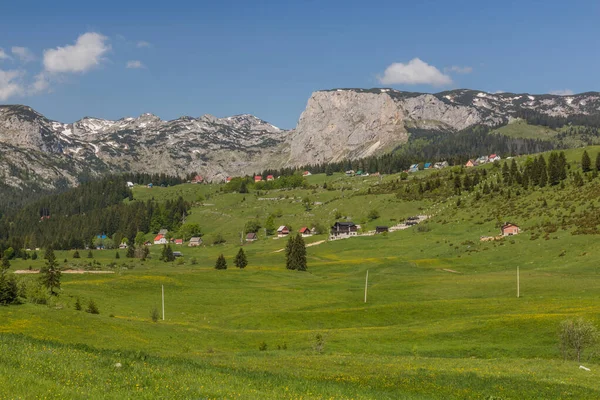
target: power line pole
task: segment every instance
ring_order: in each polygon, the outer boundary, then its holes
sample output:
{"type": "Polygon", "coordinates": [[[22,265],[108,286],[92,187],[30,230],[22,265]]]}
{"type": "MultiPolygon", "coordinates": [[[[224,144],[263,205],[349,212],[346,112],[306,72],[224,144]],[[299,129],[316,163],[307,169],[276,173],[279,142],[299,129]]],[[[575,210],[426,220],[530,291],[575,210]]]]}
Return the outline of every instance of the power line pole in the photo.
{"type": "Polygon", "coordinates": [[[162,286],[162,316],[163,322],[165,319],[165,313],[164,296],[164,285],[160,285],[162,286]]]}
{"type": "Polygon", "coordinates": [[[368,280],[368,269],[366,273],[365,287],[365,291],[364,302],[367,303],[367,296],[368,280]]]}
{"type": "Polygon", "coordinates": [[[517,265],[517,298],[521,297],[520,296],[520,275],[519,268],[517,265]]]}

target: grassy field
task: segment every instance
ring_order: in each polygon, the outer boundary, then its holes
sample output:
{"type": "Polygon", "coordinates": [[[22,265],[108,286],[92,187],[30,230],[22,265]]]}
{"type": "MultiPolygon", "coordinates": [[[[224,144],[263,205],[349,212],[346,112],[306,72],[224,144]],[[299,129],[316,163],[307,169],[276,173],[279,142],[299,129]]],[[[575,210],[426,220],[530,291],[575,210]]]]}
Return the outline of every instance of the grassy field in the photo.
{"type": "MultiPolygon", "coordinates": [[[[113,275],[63,275],[61,295],[46,305],[27,304],[0,308],[0,398],[140,398],[357,399],[481,399],[600,398],[599,361],[594,350],[584,354],[585,372],[576,362],[561,360],[556,333],[561,320],[579,315],[598,322],[600,286],[600,243],[597,235],[574,235],[572,226],[545,235],[544,223],[577,213],[599,206],[597,179],[580,188],[568,186],[486,197],[476,201],[473,193],[461,195],[461,206],[456,205],[457,196],[405,201],[392,194],[368,194],[380,183],[377,177],[355,178],[311,176],[309,182],[321,188],[242,194],[221,194],[219,185],[183,185],[170,188],[136,188],[135,200],[204,197],[193,209],[188,220],[201,224],[207,246],[199,248],[176,248],[184,253],[182,264],[158,262],[160,247],[152,246],[150,260],[115,259],[115,250],[94,251],[94,260],[113,275]],[[399,222],[413,214],[429,214],[433,217],[422,225],[394,233],[329,242],[308,248],[308,272],[285,271],[284,240],[261,237],[257,242],[244,245],[250,265],[243,271],[233,267],[233,258],[239,249],[239,233],[246,221],[256,218],[262,221],[277,208],[283,211],[276,224],[289,224],[295,229],[316,222],[329,225],[337,209],[357,223],[365,220],[370,209],[377,209],[382,217],[364,224],[369,228],[399,222]],[[498,242],[479,242],[480,235],[498,235],[498,219],[520,223],[524,233],[498,242]],[[165,321],[152,322],[151,311],[161,305],[161,284],[165,289],[165,321]],[[74,309],[77,297],[85,306],[91,298],[99,305],[99,316],[74,309]],[[215,259],[223,252],[230,268],[221,272],[214,269],[215,259]],[[218,232],[228,238],[226,244],[211,246],[207,239],[218,232]],[[300,199],[307,197],[321,204],[306,212],[300,199]],[[521,271],[521,298],[516,298],[516,267],[521,271]],[[369,274],[368,302],[364,304],[364,286],[367,270],[369,274]],[[336,190],[322,190],[323,182],[336,190]]],[[[72,252],[56,252],[61,263],[72,268],[82,267],[89,259],[72,260],[72,252]]],[[[14,260],[12,269],[40,268],[43,260],[14,260]]],[[[568,153],[571,168],[576,170],[582,149],[568,153]]],[[[496,180],[494,169],[488,165],[488,181],[496,180]]],[[[327,239],[324,235],[307,239],[308,243],[327,239]]],[[[594,157],[599,148],[587,148],[594,157]]],[[[412,180],[432,173],[414,174],[412,180]]],[[[399,178],[389,175],[383,183],[399,178]]]]}

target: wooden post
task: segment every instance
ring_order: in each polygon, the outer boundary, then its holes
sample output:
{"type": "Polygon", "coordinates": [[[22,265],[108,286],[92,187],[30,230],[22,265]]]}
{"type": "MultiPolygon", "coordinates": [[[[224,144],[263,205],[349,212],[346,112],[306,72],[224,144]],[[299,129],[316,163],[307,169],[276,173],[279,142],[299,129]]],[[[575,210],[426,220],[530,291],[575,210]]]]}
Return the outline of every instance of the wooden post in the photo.
{"type": "Polygon", "coordinates": [[[520,296],[520,277],[519,268],[517,265],[517,298],[521,297],[520,296]]]}
{"type": "Polygon", "coordinates": [[[365,287],[365,291],[364,302],[367,303],[367,296],[368,280],[368,269],[366,275],[365,287]]]}
{"type": "Polygon", "coordinates": [[[164,285],[162,285],[162,316],[163,322],[165,319],[165,313],[164,296],[164,285]]]}

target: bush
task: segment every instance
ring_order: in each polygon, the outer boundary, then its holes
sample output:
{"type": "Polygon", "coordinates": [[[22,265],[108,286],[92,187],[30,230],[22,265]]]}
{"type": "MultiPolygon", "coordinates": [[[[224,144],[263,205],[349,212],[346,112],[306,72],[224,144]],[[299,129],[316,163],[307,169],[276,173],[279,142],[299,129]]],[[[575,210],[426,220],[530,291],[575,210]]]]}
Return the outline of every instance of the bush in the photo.
{"type": "Polygon", "coordinates": [[[151,320],[156,323],[159,319],[160,317],[158,309],[155,306],[151,311],[151,320]]]}
{"type": "Polygon", "coordinates": [[[192,258],[190,261],[190,264],[193,265],[197,265],[198,263],[197,259],[196,258],[192,258]]]}
{"type": "Polygon", "coordinates": [[[86,312],[92,314],[98,314],[100,313],[98,308],[94,300],[90,299],[86,312]]]}
{"type": "Polygon", "coordinates": [[[74,306],[75,310],[80,311],[82,310],[82,306],[80,300],[80,299],[78,296],[77,298],[74,306]]]}
{"type": "Polygon", "coordinates": [[[325,349],[326,341],[325,337],[320,333],[319,333],[315,335],[313,346],[313,350],[318,353],[321,354],[323,353],[325,349]]]}
{"type": "Polygon", "coordinates": [[[266,351],[268,346],[267,347],[267,343],[265,341],[261,341],[263,342],[259,343],[259,350],[262,351],[266,351]]]}
{"type": "Polygon", "coordinates": [[[579,362],[584,351],[592,347],[596,344],[598,337],[598,330],[592,322],[582,318],[578,318],[574,320],[566,320],[561,323],[559,333],[559,343],[561,351],[565,360],[570,359],[575,359],[579,362]]]}
{"type": "Polygon", "coordinates": [[[216,245],[221,244],[226,242],[222,234],[218,233],[213,238],[213,244],[216,245]]]}
{"type": "Polygon", "coordinates": [[[375,220],[379,218],[380,218],[380,213],[378,212],[379,211],[374,209],[370,211],[369,212],[367,216],[368,220],[371,221],[375,220]]]}

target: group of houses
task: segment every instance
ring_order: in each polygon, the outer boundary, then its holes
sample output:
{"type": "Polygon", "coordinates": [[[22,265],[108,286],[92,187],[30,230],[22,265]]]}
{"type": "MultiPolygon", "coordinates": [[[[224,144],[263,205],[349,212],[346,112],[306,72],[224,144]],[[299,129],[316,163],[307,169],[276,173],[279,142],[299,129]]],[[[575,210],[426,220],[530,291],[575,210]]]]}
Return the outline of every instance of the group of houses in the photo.
{"type": "Polygon", "coordinates": [[[488,156],[487,155],[481,156],[480,157],[476,159],[471,159],[466,162],[465,167],[472,167],[489,163],[493,163],[493,162],[501,160],[500,156],[496,154],[492,154],[488,156]]]}
{"type": "MultiPolygon", "coordinates": [[[[427,169],[441,169],[445,168],[449,166],[449,163],[446,161],[441,161],[443,162],[438,162],[434,163],[428,162],[424,163],[422,169],[426,170],[427,169]]],[[[419,164],[412,164],[406,172],[415,172],[419,171],[419,164]]]]}
{"type": "MultiPolygon", "coordinates": [[[[303,237],[308,237],[312,236],[316,232],[315,228],[302,227],[297,232],[303,237]]],[[[277,230],[277,237],[282,238],[287,237],[291,231],[289,227],[282,225],[277,230]]],[[[257,233],[251,232],[246,235],[246,242],[252,242],[258,240],[258,236],[257,233]]]]}
{"type": "Polygon", "coordinates": [[[352,170],[347,170],[349,171],[345,171],[345,175],[348,176],[380,176],[380,173],[378,172],[372,173],[374,174],[369,174],[368,172],[360,170],[356,171],[352,170]]]}
{"type": "MultiPolygon", "coordinates": [[[[184,240],[180,238],[167,238],[168,230],[166,229],[161,229],[155,237],[152,242],[148,241],[144,244],[147,246],[153,245],[162,245],[171,244],[180,245],[184,245],[184,240]]],[[[197,247],[202,245],[202,239],[199,237],[192,237],[187,245],[190,247],[197,247]]]]}

